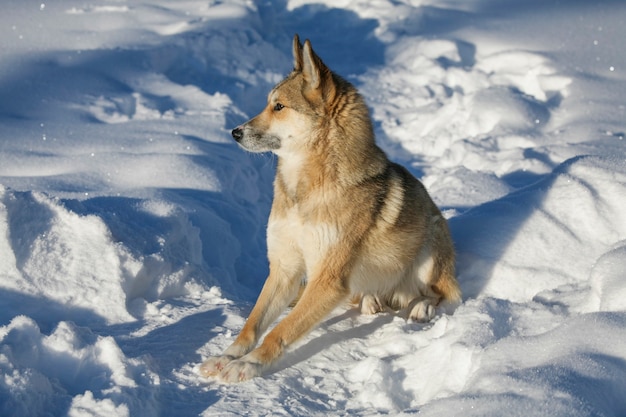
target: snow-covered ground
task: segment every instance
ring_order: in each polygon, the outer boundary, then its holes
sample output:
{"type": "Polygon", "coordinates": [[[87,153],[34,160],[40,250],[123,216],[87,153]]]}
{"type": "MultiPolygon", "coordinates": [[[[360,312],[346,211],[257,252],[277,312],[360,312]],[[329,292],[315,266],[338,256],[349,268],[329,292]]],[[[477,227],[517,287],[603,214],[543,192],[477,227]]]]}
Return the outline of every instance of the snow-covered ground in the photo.
{"type": "Polygon", "coordinates": [[[3,0],[0,18],[0,416],[403,415],[616,416],[626,414],[626,58],[623,47],[626,5],[623,1],[491,0],[308,0],[248,1],[3,0]],[[229,130],[264,107],[266,93],[291,69],[291,38],[295,32],[308,39],[329,66],[358,85],[371,107],[381,147],[421,178],[449,219],[458,253],[458,273],[466,301],[451,315],[441,315],[424,326],[389,314],[362,316],[348,307],[338,309],[264,376],[243,384],[226,385],[197,376],[197,365],[206,357],[220,353],[237,335],[267,273],[264,230],[271,200],[274,156],[246,154],[230,140],[229,130]]]}

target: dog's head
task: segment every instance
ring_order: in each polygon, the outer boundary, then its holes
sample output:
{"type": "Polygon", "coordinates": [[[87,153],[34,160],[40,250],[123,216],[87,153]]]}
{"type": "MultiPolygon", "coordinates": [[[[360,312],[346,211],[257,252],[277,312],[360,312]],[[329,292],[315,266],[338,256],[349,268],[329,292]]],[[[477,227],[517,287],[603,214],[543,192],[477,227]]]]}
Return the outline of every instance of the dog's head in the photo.
{"type": "Polygon", "coordinates": [[[266,107],[259,115],[234,129],[231,134],[242,147],[252,152],[262,152],[271,151],[280,156],[295,152],[315,141],[324,123],[331,103],[336,95],[336,77],[313,51],[310,41],[306,40],[303,46],[300,42],[297,34],[293,40],[294,69],[285,79],[274,87],[269,94],[266,107]]]}

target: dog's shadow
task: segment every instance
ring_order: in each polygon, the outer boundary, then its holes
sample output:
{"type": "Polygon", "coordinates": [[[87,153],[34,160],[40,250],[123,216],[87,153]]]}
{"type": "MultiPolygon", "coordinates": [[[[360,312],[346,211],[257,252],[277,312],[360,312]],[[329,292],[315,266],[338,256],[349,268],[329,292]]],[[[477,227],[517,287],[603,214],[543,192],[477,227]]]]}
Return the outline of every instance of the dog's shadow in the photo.
{"type": "Polygon", "coordinates": [[[363,339],[370,336],[375,330],[393,321],[398,317],[402,317],[401,313],[387,311],[379,313],[370,320],[364,323],[358,323],[358,317],[362,315],[357,308],[350,308],[343,313],[328,319],[318,327],[324,330],[323,334],[312,338],[300,346],[292,350],[287,351],[280,360],[279,360],[265,372],[267,376],[281,371],[308,360],[327,349],[334,343],[346,340],[363,339]],[[345,320],[352,320],[356,325],[344,330],[332,331],[332,326],[345,320]]]}

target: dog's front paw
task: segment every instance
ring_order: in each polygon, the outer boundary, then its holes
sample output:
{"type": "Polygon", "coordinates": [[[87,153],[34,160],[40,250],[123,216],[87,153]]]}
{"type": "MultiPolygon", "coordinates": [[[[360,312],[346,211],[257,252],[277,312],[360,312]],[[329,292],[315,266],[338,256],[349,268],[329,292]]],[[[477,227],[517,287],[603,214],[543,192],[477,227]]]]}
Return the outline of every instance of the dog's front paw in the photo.
{"type": "Polygon", "coordinates": [[[212,357],[203,362],[200,366],[199,371],[201,375],[207,377],[211,377],[216,376],[221,373],[228,364],[233,361],[234,357],[227,355],[212,357]]]}
{"type": "Polygon", "coordinates": [[[261,375],[262,368],[261,364],[247,361],[243,359],[231,361],[228,365],[227,364],[219,375],[219,378],[223,381],[229,383],[234,383],[246,381],[253,378],[261,375]]]}

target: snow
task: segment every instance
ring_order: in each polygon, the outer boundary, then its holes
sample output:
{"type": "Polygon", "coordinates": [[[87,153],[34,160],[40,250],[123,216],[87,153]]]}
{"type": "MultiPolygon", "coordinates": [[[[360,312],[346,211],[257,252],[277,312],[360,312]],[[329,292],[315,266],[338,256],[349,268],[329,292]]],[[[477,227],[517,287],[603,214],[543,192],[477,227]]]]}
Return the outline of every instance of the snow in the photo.
{"type": "Polygon", "coordinates": [[[292,0],[276,2],[228,1],[105,0],[38,2],[7,0],[0,21],[0,414],[8,416],[415,415],[607,416],[626,414],[626,124],[626,59],[621,43],[626,4],[607,0],[592,2],[460,0],[292,0]],[[439,314],[431,324],[416,324],[392,314],[364,316],[343,305],[281,359],[264,377],[234,386],[199,377],[196,367],[209,355],[220,354],[236,337],[266,276],[265,233],[276,157],[246,154],[231,141],[229,130],[263,108],[267,91],[291,69],[291,38],[295,32],[308,39],[327,64],[359,87],[371,108],[380,146],[422,180],[449,220],[458,254],[458,275],[465,301],[453,314],[439,314]]]}

